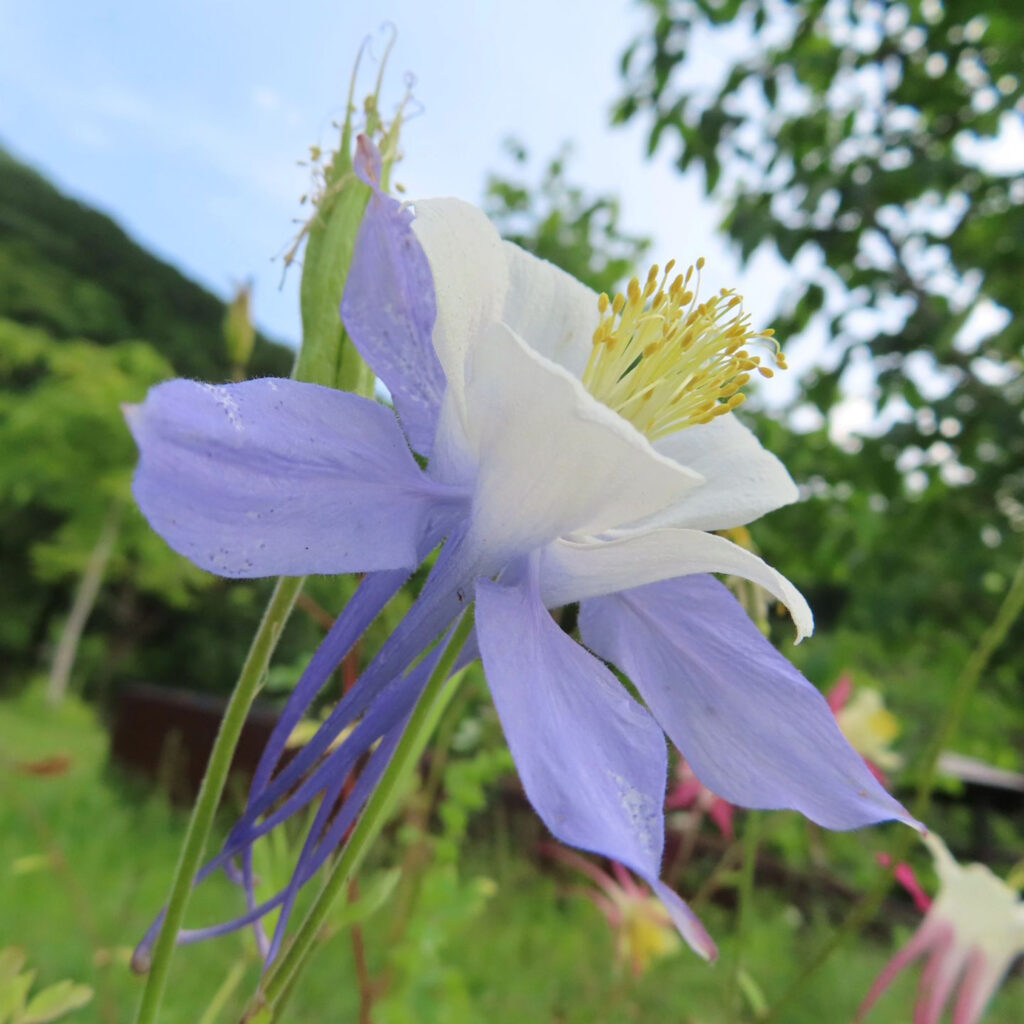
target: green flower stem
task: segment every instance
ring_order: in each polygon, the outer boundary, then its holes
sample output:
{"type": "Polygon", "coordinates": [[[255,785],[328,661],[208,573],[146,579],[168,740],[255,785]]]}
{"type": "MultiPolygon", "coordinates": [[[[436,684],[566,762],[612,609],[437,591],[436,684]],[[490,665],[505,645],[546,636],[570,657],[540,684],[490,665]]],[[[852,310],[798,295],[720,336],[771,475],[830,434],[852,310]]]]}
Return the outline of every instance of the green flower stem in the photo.
{"type": "MultiPolygon", "coordinates": [[[[953,739],[984,671],[993,655],[1005,639],[1010,629],[1024,610],[1024,560],[1019,566],[994,620],[986,630],[962,669],[953,696],[939,725],[933,736],[923,760],[913,807],[913,815],[920,820],[927,811],[935,782],[938,760],[943,750],[953,739]]],[[[873,888],[851,909],[838,929],[771,1009],[764,1019],[768,1021],[777,1020],[780,1012],[788,1006],[819,969],[846,940],[856,935],[877,913],[890,886],[889,874],[882,874],[873,888]]],[[[894,863],[900,863],[909,855],[917,834],[908,830],[899,838],[892,855],[894,863]]]]}
{"type": "Polygon", "coordinates": [[[473,618],[466,614],[458,625],[411,716],[404,734],[378,785],[369,799],[348,840],[290,946],[270,972],[262,992],[258,994],[254,1017],[259,1021],[277,1018],[283,998],[312,952],[319,934],[335,902],[347,889],[366,853],[388,819],[403,782],[418,760],[442,713],[456,692],[462,673],[449,679],[458,656],[472,628],[473,618]]]}
{"type": "Polygon", "coordinates": [[[1024,560],[1021,561],[994,620],[982,636],[963,668],[956,689],[938,729],[934,733],[925,757],[912,810],[916,817],[922,818],[927,811],[935,781],[938,762],[942,752],[952,741],[984,671],[995,652],[1003,643],[1011,628],[1024,610],[1024,560]]]}
{"type": "Polygon", "coordinates": [[[741,1004],[742,994],[740,979],[743,972],[746,949],[753,913],[753,900],[756,865],[759,848],[761,822],[759,812],[751,810],[746,818],[743,837],[743,861],[738,880],[737,893],[738,913],[737,918],[733,976],[733,989],[735,997],[741,1004]]]}
{"type": "Polygon", "coordinates": [[[243,979],[248,966],[246,959],[240,959],[235,961],[218,990],[204,1012],[198,1024],[216,1024],[222,1011],[243,979]]]}
{"type": "Polygon", "coordinates": [[[187,831],[168,900],[165,918],[149,963],[140,965],[149,972],[135,1024],[154,1024],[160,1007],[178,934],[181,928],[193,884],[226,783],[231,762],[248,713],[257,694],[278,640],[304,582],[304,577],[283,577],[278,579],[259,627],[254,637],[220,726],[187,831]]]}

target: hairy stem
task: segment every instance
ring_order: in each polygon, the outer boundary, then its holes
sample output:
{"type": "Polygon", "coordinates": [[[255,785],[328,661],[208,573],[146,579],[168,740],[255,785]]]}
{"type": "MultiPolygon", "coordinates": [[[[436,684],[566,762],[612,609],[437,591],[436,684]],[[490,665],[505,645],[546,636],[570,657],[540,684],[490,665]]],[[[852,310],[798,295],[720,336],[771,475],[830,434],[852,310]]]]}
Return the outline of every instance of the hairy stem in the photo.
{"type": "Polygon", "coordinates": [[[760,837],[759,833],[760,817],[757,811],[750,811],[746,818],[743,839],[743,859],[737,886],[737,917],[732,989],[737,1000],[742,1000],[742,990],[740,986],[740,977],[744,969],[745,948],[750,929],[753,912],[753,900],[756,866],[760,837]]]}
{"type": "Polygon", "coordinates": [[[304,577],[278,578],[224,714],[192,814],[173,880],[162,927],[150,959],[137,956],[133,968],[149,971],[135,1024],[154,1024],[161,1004],[177,937],[182,925],[195,877],[204,853],[217,808],[222,797],[232,759],[248,713],[260,687],[274,649],[304,582],[304,577]]]}

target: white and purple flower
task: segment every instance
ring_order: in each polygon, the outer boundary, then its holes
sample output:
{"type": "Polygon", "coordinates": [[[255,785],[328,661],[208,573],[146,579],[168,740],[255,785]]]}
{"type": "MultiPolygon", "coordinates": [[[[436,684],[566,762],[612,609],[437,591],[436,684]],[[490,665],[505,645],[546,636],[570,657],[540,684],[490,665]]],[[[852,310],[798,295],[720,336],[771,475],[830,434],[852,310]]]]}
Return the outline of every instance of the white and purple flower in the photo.
{"type": "Polygon", "coordinates": [[[977,1024],[1012,965],[1024,952],[1024,899],[983,864],[959,864],[938,836],[931,832],[922,838],[932,855],[940,886],[935,901],[928,901],[911,869],[905,864],[897,865],[897,876],[926,916],[908,943],[894,957],[879,976],[859,1010],[857,1020],[862,1020],[899,974],[919,958],[928,957],[920,979],[914,1017],[915,1024],[937,1024],[957,991],[952,1013],[952,1024],[977,1024]]]}
{"type": "Polygon", "coordinates": [[[243,855],[252,842],[319,795],[320,810],[288,890],[238,920],[192,936],[216,935],[283,905],[273,956],[296,892],[333,851],[374,787],[435,664],[431,657],[413,663],[472,605],[476,632],[463,658],[480,657],[527,795],[548,828],[560,841],[619,861],[650,884],[693,949],[710,958],[715,946],[688,907],[660,881],[668,734],[703,783],[726,801],[751,808],[795,808],[826,828],[849,829],[889,819],[911,820],[844,739],[823,697],[767,642],[712,571],[751,579],[789,607],[800,637],[812,630],[811,612],[795,587],[756,556],[708,531],[739,526],[797,497],[784,466],[731,414],[750,371],[760,364],[744,347],[754,336],[737,298],[727,291],[698,304],[690,275],[637,282],[612,302],[501,238],[481,211],[453,198],[401,204],[378,189],[379,156],[363,141],[356,168],[374,192],[361,227],[341,311],[349,336],[393,397],[394,410],[348,393],[288,380],[266,379],[215,387],[179,379],[157,387],[127,416],[141,452],[134,493],[145,515],[171,546],[211,572],[232,577],[361,572],[367,577],[304,673],[257,771],[248,808],[206,873],[243,855]],[[308,746],[274,776],[285,740],[337,663],[417,566],[443,541],[436,565],[412,609],[308,746]],[[581,644],[562,631],[548,610],[578,601],[581,644]],[[373,751],[341,813],[331,816],[344,780],[359,757],[373,751]],[[629,696],[606,662],[628,675],[647,706],[629,696]],[[349,739],[332,751],[331,740],[355,723],[349,739]]]}

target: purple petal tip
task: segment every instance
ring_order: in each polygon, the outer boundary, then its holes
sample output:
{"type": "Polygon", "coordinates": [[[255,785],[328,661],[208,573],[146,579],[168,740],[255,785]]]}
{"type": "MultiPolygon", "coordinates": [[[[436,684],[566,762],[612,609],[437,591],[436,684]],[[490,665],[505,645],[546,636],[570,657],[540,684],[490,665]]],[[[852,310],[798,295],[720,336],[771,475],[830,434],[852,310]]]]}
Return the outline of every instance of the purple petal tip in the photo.
{"type": "Polygon", "coordinates": [[[357,136],[356,154],[354,162],[354,168],[357,175],[363,182],[375,191],[379,191],[382,167],[382,157],[380,151],[370,137],[362,133],[357,136]]]}
{"type": "Polygon", "coordinates": [[[140,975],[144,975],[148,974],[152,966],[152,948],[150,943],[143,941],[134,951],[130,961],[130,967],[133,973],[140,975]]]}

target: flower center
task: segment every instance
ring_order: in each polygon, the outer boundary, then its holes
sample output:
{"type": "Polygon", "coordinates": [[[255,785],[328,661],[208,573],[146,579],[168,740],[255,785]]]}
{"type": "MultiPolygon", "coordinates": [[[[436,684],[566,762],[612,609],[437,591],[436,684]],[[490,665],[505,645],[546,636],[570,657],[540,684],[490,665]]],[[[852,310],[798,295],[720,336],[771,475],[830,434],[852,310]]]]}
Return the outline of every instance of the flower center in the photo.
{"type": "Polygon", "coordinates": [[[704,257],[668,283],[676,261],[669,261],[662,274],[657,264],[650,269],[644,286],[634,277],[627,289],[610,300],[606,293],[598,297],[601,319],[593,338],[593,349],[581,381],[591,394],[628,420],[652,441],[687,427],[705,423],[736,408],[746,399],[742,391],[754,370],[769,378],[774,372],[744,346],[758,342],[766,344],[777,368],[786,369],[786,362],[772,331],[754,332],[739,295],[727,288],[703,302],[697,302],[704,257]]]}

